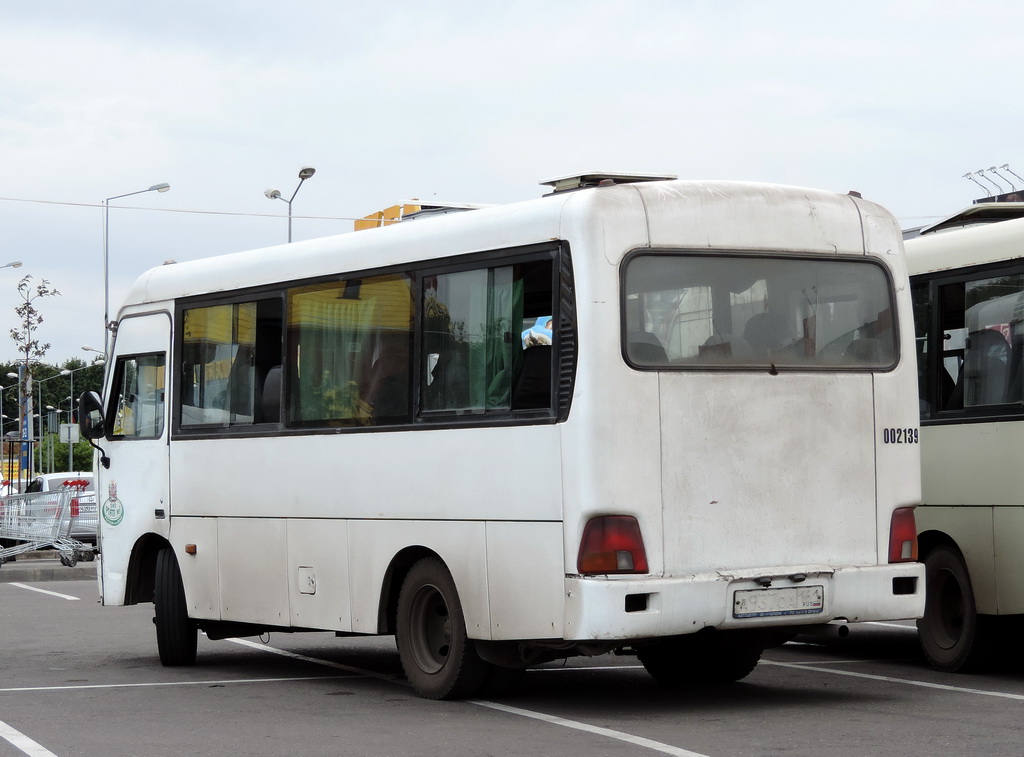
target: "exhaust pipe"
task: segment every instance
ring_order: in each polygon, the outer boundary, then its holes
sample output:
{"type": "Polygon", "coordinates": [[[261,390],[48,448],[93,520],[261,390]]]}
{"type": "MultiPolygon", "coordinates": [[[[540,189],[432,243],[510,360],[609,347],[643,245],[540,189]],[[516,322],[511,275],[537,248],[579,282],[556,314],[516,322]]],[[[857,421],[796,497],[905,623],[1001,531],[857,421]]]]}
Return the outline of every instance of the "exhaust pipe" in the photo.
{"type": "Polygon", "coordinates": [[[804,626],[799,629],[798,635],[805,635],[812,636],[823,639],[839,639],[846,638],[849,634],[849,627],[843,622],[822,624],[804,626]]]}

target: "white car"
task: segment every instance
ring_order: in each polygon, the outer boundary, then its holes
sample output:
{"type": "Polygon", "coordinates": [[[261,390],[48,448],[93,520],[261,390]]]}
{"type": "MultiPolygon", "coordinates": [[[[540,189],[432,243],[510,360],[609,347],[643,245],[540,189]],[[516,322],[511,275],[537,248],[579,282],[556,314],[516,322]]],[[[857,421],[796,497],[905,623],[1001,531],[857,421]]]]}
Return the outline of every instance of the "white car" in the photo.
{"type": "Polygon", "coordinates": [[[93,472],[63,472],[38,475],[27,487],[26,492],[49,492],[57,490],[70,481],[88,481],[87,486],[72,503],[72,512],[75,518],[70,536],[80,541],[96,544],[98,525],[98,511],[93,472]]]}

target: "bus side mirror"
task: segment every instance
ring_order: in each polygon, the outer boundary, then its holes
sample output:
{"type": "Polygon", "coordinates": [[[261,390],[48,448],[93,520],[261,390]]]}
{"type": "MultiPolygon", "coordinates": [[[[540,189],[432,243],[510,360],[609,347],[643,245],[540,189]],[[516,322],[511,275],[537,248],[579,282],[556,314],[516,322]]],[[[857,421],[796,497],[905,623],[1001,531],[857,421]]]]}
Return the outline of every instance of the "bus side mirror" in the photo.
{"type": "Polygon", "coordinates": [[[79,399],[79,426],[83,437],[90,440],[100,438],[104,435],[105,422],[101,397],[94,391],[85,391],[79,399]]]}

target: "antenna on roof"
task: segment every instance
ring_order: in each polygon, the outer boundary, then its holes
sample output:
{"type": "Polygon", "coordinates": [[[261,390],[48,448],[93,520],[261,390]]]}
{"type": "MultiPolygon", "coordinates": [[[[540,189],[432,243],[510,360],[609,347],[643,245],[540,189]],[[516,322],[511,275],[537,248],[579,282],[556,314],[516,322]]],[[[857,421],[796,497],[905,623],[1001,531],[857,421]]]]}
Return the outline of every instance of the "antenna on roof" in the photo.
{"type": "MultiPolygon", "coordinates": [[[[975,175],[980,176],[991,184],[996,187],[997,193],[1002,193],[1002,187],[992,180],[987,178],[984,174],[984,169],[978,169],[975,173],[975,175]]],[[[987,189],[989,196],[992,196],[993,193],[987,189]]]]}
{"type": "Polygon", "coordinates": [[[1023,182],[1024,182],[1024,177],[1020,176],[1010,169],[1008,164],[1003,164],[1000,168],[1008,172],[1023,182]]]}
{"type": "Polygon", "coordinates": [[[976,184],[988,193],[988,189],[974,178],[973,174],[970,172],[963,174],[963,178],[967,179],[971,181],[976,184]]]}
{"type": "MultiPolygon", "coordinates": [[[[996,194],[1001,196],[1002,192],[1002,184],[989,178],[985,175],[985,180],[996,188],[996,194]]],[[[979,168],[978,171],[980,173],[986,169],[983,168],[979,168]]],[[[992,173],[992,169],[990,167],[987,172],[992,173]]],[[[998,174],[994,174],[1001,179],[1002,177],[998,174]]]]}
{"type": "Polygon", "coordinates": [[[1001,180],[1007,182],[1010,186],[1010,192],[1015,191],[1016,188],[1013,182],[1005,177],[998,173],[996,167],[994,166],[987,169],[990,174],[994,174],[1001,180]]]}

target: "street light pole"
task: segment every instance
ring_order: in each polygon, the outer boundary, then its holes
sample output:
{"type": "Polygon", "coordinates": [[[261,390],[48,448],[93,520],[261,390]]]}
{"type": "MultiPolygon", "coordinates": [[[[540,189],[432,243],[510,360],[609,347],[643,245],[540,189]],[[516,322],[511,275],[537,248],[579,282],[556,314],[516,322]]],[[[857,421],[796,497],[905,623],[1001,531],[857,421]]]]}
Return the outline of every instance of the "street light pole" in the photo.
{"type": "MultiPolygon", "coordinates": [[[[7,378],[15,379],[17,382],[18,394],[17,431],[12,433],[19,442],[17,455],[18,457],[18,480],[20,483],[23,460],[22,447],[20,442],[23,411],[22,388],[21,375],[23,366],[19,363],[19,372],[10,372],[6,374],[7,378]]],[[[5,473],[5,477],[9,482],[8,491],[20,491],[20,487],[15,486],[14,475],[13,477],[14,467],[13,462],[9,462],[8,469],[5,473]]],[[[7,446],[8,460],[11,461],[11,456],[14,451],[13,439],[7,446]]]]}
{"type": "Polygon", "coordinates": [[[310,166],[304,166],[298,173],[299,182],[290,199],[285,200],[279,190],[272,188],[265,189],[265,196],[269,199],[277,199],[286,203],[288,207],[288,242],[291,243],[292,239],[292,203],[299,190],[305,181],[315,174],[316,169],[310,166]]]}
{"type": "Polygon", "coordinates": [[[170,185],[166,183],[160,183],[146,189],[114,196],[104,200],[103,242],[104,264],[104,354],[109,348],[110,323],[109,318],[109,201],[153,191],[161,193],[170,190],[170,185]]]}
{"type": "MultiPolygon", "coordinates": [[[[73,452],[74,444],[71,439],[72,436],[71,427],[74,423],[74,407],[75,403],[74,382],[74,373],[81,370],[104,364],[106,360],[98,360],[90,365],[86,365],[73,369],[66,369],[61,370],[59,375],[68,376],[70,380],[69,412],[68,453],[68,472],[74,471],[73,456],[73,452]]],[[[88,351],[96,351],[90,347],[88,351]]],[[[87,346],[83,346],[84,351],[87,346]]]]}
{"type": "MultiPolygon", "coordinates": [[[[43,425],[43,416],[44,410],[53,410],[52,406],[44,405],[43,394],[43,384],[49,381],[68,375],[68,369],[63,369],[59,373],[36,381],[35,383],[38,390],[38,443],[40,466],[40,473],[43,473],[43,458],[45,443],[47,440],[43,425]]],[[[49,418],[47,412],[47,425],[49,425],[49,418]]],[[[52,438],[49,440],[52,445],[52,438]]],[[[50,472],[52,472],[52,464],[50,472]]]]}

